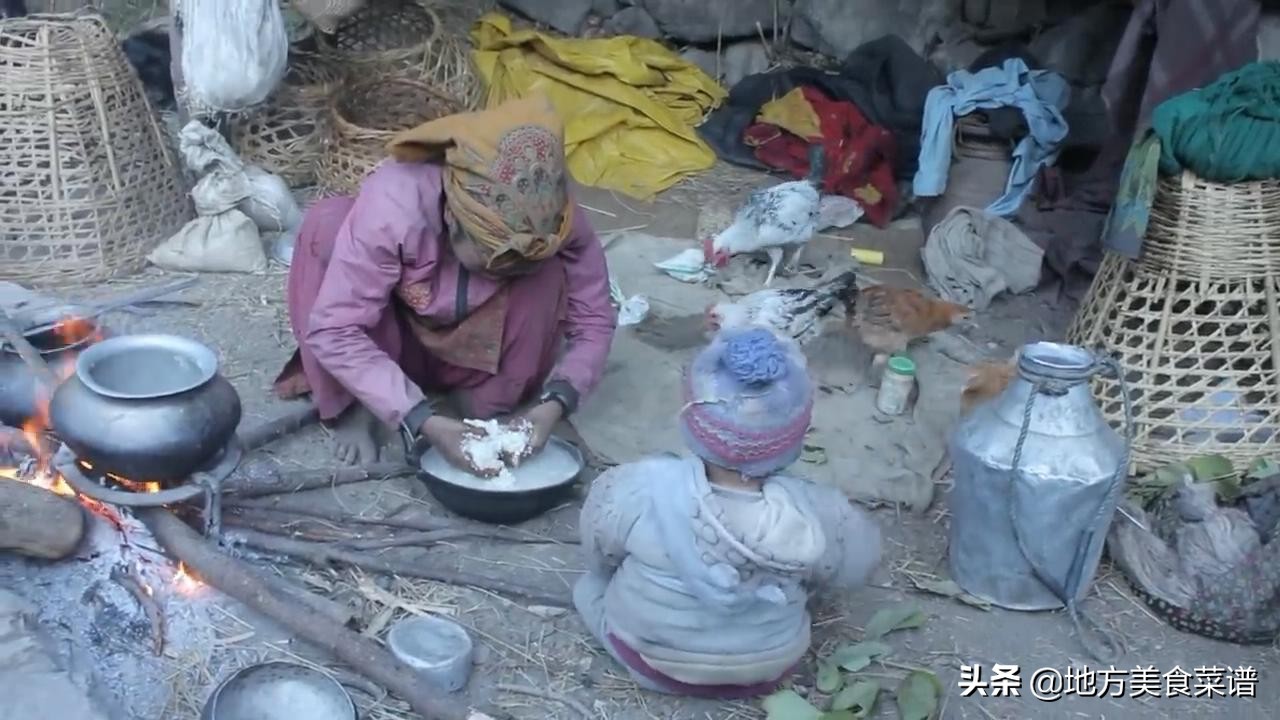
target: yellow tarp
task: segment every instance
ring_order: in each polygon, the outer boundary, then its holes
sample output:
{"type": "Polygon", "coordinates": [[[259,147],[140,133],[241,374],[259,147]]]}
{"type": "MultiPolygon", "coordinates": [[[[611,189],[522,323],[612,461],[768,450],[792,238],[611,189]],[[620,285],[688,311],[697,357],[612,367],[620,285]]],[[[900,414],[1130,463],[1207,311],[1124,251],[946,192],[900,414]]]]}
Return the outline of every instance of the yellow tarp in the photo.
{"type": "Polygon", "coordinates": [[[566,122],[566,152],[571,175],[582,184],[615,190],[633,197],[648,198],[689,175],[712,167],[716,154],[698,136],[694,127],[726,97],[726,91],[705,73],[655,41],[628,35],[601,39],[564,39],[529,30],[513,31],[510,19],[492,12],[481,18],[472,31],[477,69],[488,87],[488,106],[538,91],[548,96],[566,122]]]}

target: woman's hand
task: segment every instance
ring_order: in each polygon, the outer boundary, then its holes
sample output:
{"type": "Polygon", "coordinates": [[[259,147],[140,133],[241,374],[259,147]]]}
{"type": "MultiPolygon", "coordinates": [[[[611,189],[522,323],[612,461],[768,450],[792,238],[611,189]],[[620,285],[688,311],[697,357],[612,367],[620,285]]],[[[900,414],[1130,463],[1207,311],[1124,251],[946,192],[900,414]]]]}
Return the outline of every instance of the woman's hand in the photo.
{"type": "Polygon", "coordinates": [[[521,456],[515,459],[517,463],[535,454],[544,448],[549,439],[556,424],[561,418],[563,414],[563,406],[554,400],[541,403],[531,408],[513,421],[527,423],[529,427],[530,441],[521,456]]]}
{"type": "Polygon", "coordinates": [[[498,475],[496,471],[477,468],[462,449],[462,444],[465,439],[475,434],[474,429],[455,419],[437,415],[433,415],[424,422],[419,433],[429,442],[430,446],[438,450],[450,464],[480,477],[491,477],[498,475]]]}

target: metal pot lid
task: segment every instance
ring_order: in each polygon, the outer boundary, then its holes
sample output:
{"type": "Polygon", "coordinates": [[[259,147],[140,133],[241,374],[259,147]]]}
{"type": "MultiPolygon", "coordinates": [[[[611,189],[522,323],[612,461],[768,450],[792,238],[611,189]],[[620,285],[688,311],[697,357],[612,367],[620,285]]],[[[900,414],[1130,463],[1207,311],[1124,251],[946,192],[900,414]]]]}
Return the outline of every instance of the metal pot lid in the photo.
{"type": "Polygon", "coordinates": [[[163,334],[139,334],[109,338],[91,346],[77,357],[76,376],[90,391],[103,396],[121,399],[151,399],[171,396],[190,391],[207,383],[217,375],[219,367],[215,353],[205,345],[185,337],[163,334]]]}

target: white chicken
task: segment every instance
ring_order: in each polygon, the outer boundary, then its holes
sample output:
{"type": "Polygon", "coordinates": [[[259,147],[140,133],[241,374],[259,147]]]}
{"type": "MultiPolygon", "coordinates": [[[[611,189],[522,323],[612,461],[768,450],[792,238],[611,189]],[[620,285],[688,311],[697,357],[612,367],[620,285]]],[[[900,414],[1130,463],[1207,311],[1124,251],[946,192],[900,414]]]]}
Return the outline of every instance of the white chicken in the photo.
{"type": "Polygon", "coordinates": [[[778,334],[796,340],[802,347],[822,334],[822,321],[839,303],[847,303],[858,291],[856,271],[849,271],[813,288],[763,289],[742,297],[736,302],[715,303],[707,308],[705,321],[708,331],[715,332],[725,328],[748,326],[763,326],[778,334]]]}
{"type": "Polygon", "coordinates": [[[793,271],[798,269],[800,256],[805,245],[817,231],[820,214],[820,189],[825,170],[824,148],[815,144],[808,150],[810,169],[807,179],[787,182],[753,192],[736,214],[733,223],[714,237],[702,239],[705,262],[716,268],[723,268],[733,255],[766,251],[771,262],[764,286],[771,284],[782,261],[785,248],[795,247],[788,265],[793,271]]]}

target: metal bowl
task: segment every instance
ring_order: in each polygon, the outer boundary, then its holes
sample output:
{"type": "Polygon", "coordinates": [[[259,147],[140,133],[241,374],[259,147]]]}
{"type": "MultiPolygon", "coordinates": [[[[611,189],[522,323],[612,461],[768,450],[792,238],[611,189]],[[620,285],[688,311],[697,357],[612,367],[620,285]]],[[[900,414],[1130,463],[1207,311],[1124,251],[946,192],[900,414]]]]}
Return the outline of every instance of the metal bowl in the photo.
{"type": "Polygon", "coordinates": [[[234,673],[216,688],[203,709],[202,720],[295,720],[302,717],[308,720],[359,720],[354,702],[342,685],[328,675],[302,665],[280,662],[270,662],[244,668],[234,673]]]}
{"type": "Polygon", "coordinates": [[[218,373],[218,360],[212,350],[196,341],[180,336],[161,334],[141,334],[113,337],[93,345],[77,357],[76,374],[88,389],[102,396],[120,399],[150,399],[181,394],[206,384],[218,373]]]}
{"type": "Polygon", "coordinates": [[[570,476],[556,483],[528,490],[494,489],[482,489],[455,484],[442,479],[427,471],[423,465],[428,455],[422,455],[418,475],[430,492],[444,507],[461,516],[487,523],[506,525],[518,524],[534,518],[556,507],[565,500],[585,465],[581,452],[572,443],[553,436],[548,441],[548,445],[554,445],[567,452],[576,460],[577,470],[570,476]]]}

